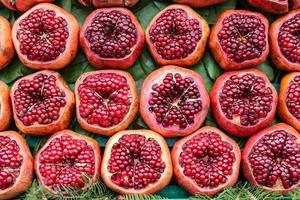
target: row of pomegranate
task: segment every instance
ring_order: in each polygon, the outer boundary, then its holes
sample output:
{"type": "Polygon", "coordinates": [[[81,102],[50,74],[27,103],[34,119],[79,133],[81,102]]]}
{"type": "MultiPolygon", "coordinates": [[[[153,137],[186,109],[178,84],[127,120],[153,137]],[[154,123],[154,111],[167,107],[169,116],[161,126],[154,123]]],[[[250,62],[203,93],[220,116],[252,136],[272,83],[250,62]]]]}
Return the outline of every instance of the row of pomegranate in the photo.
{"type": "Polygon", "coordinates": [[[220,15],[211,32],[207,22],[196,12],[187,6],[175,4],[167,7],[155,16],[145,32],[132,12],[124,8],[100,8],[91,13],[86,19],[81,29],[75,17],[70,13],[52,4],[42,2],[24,13],[14,24],[11,35],[9,23],[4,18],[0,19],[1,43],[6,48],[1,48],[1,68],[5,67],[13,58],[14,48],[23,64],[33,69],[59,69],[67,66],[75,57],[80,44],[90,63],[97,68],[111,68],[126,69],[133,65],[139,56],[143,48],[145,39],[154,59],[160,65],[178,65],[184,67],[190,67],[197,63],[202,57],[208,40],[210,49],[215,59],[224,70],[233,70],[258,66],[264,62],[269,53],[269,41],[270,43],[270,55],[273,61],[278,68],[289,71],[299,71],[300,67],[299,30],[300,10],[295,10],[276,20],[272,25],[269,32],[269,21],[261,14],[244,10],[229,10],[220,15]]]}
{"type": "Polygon", "coordinates": [[[104,153],[102,158],[97,141],[89,137],[74,132],[70,130],[62,130],[52,135],[39,150],[33,159],[25,139],[19,134],[12,131],[0,132],[0,145],[1,149],[0,158],[1,169],[0,174],[0,199],[13,198],[26,190],[31,185],[34,169],[38,180],[44,190],[53,195],[60,194],[68,195],[68,188],[78,192],[85,190],[92,184],[97,183],[100,175],[105,184],[111,189],[121,194],[153,194],[168,185],[174,172],[177,182],[190,193],[194,195],[198,194],[212,196],[226,188],[233,186],[238,179],[241,164],[244,175],[248,181],[258,187],[281,194],[286,194],[299,187],[300,181],[300,152],[299,133],[289,125],[281,123],[265,129],[250,137],[243,150],[242,155],[238,144],[217,128],[207,126],[198,130],[191,135],[181,139],[174,144],[171,154],[164,138],[151,130],[127,130],[119,132],[110,138],[106,144],[104,153]]]}

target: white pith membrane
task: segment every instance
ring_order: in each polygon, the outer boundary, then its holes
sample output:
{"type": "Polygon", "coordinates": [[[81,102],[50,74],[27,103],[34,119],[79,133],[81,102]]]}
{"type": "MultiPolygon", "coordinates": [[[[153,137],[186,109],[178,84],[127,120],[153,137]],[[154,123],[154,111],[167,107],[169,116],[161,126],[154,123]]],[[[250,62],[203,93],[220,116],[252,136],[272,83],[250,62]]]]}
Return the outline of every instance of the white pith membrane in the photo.
{"type": "Polygon", "coordinates": [[[298,120],[300,120],[300,76],[295,76],[291,82],[289,84],[287,92],[286,101],[286,105],[290,113],[298,120]]]}

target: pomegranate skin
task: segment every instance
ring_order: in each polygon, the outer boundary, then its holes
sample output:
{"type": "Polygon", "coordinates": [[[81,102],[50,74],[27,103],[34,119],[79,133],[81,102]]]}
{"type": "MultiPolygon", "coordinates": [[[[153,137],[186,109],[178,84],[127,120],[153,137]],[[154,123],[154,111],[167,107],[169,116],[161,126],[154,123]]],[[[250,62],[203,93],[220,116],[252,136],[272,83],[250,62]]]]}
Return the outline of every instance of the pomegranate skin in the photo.
{"type": "Polygon", "coordinates": [[[197,63],[203,56],[204,52],[205,52],[207,40],[209,36],[210,32],[210,30],[207,22],[196,12],[191,8],[187,6],[178,4],[173,4],[167,7],[156,15],[149,24],[146,30],[146,41],[151,54],[154,59],[160,66],[169,65],[177,65],[183,67],[190,67],[197,63]],[[157,21],[163,14],[169,10],[173,10],[171,9],[180,9],[186,12],[187,14],[188,19],[194,19],[198,21],[199,21],[200,26],[201,30],[201,35],[202,33],[200,40],[196,43],[196,47],[195,48],[190,54],[183,58],[167,59],[162,57],[158,52],[156,47],[151,40],[151,29],[155,26],[157,21]]]}
{"type": "Polygon", "coordinates": [[[237,143],[232,139],[218,129],[210,126],[206,126],[201,128],[192,134],[181,139],[177,141],[174,145],[171,153],[173,165],[174,173],[178,184],[181,186],[191,194],[194,195],[201,195],[212,196],[220,192],[226,188],[234,186],[238,179],[240,166],[241,156],[241,152],[239,147],[237,143]],[[232,168],[233,171],[231,176],[229,178],[230,180],[225,183],[218,186],[214,188],[208,188],[200,187],[192,178],[188,177],[184,174],[183,169],[179,162],[179,158],[182,151],[182,148],[185,143],[193,138],[199,134],[204,132],[212,132],[216,133],[221,137],[222,141],[227,142],[232,145],[235,156],[234,166],[232,168]]]}
{"type": "Polygon", "coordinates": [[[300,182],[292,187],[293,188],[286,189],[282,187],[281,183],[276,184],[275,187],[270,187],[264,186],[258,183],[253,175],[252,169],[251,165],[249,161],[249,156],[254,146],[260,139],[268,134],[278,130],[282,130],[293,135],[298,138],[297,139],[298,144],[299,142],[299,134],[295,129],[288,125],[284,123],[279,123],[277,124],[262,130],[250,137],[245,146],[242,152],[242,160],[241,165],[243,173],[245,177],[249,182],[255,186],[263,189],[266,191],[272,191],[281,194],[287,194],[293,190],[299,187],[300,183],[300,182]]]}
{"type": "Polygon", "coordinates": [[[278,100],[278,96],[276,91],[268,79],[268,77],[262,72],[258,70],[254,69],[245,69],[247,70],[232,71],[224,73],[218,77],[213,86],[210,94],[211,100],[211,107],[215,118],[218,125],[230,133],[236,136],[241,137],[246,137],[269,125],[273,121],[275,117],[278,100]],[[221,105],[219,100],[221,91],[224,87],[225,81],[229,80],[233,76],[241,77],[247,74],[249,74],[260,77],[265,81],[266,87],[270,88],[272,92],[271,95],[273,99],[271,103],[271,109],[264,118],[257,118],[260,120],[256,124],[252,125],[243,126],[241,123],[241,116],[238,114],[236,119],[228,119],[225,114],[222,110],[221,105]]]}
{"type": "MultiPolygon", "coordinates": [[[[30,9],[22,15],[17,19],[13,26],[12,33],[12,37],[15,49],[20,60],[23,64],[30,68],[39,70],[44,69],[50,69],[57,70],[66,67],[75,57],[77,53],[78,49],[78,36],[80,28],[76,18],[72,14],[65,10],[53,4],[47,3],[40,3],[30,9]],[[21,52],[21,43],[18,38],[18,33],[21,29],[20,23],[35,11],[40,9],[46,11],[44,10],[50,11],[54,11],[56,15],[56,19],[61,17],[62,19],[66,20],[67,25],[67,38],[65,38],[65,43],[64,50],[59,53],[58,57],[46,61],[35,59],[34,60],[30,59],[26,55],[21,52]]],[[[46,56],[51,56],[50,54],[46,56]]]]}
{"type": "Polygon", "coordinates": [[[88,72],[81,75],[76,82],[75,86],[76,104],[76,114],[78,122],[81,126],[84,129],[90,132],[107,136],[110,136],[119,131],[124,130],[126,129],[135,118],[138,112],[138,104],[139,104],[137,88],[134,80],[132,76],[127,72],[120,70],[97,70],[99,71],[88,72]],[[121,122],[113,126],[109,127],[101,127],[100,125],[96,124],[89,124],[80,114],[80,102],[79,87],[87,77],[97,74],[104,74],[106,73],[110,73],[119,75],[126,78],[128,85],[130,89],[131,104],[129,109],[126,115],[122,120],[121,122]]]}
{"type": "Polygon", "coordinates": [[[226,1],[228,0],[209,0],[211,1],[203,0],[173,0],[174,3],[185,4],[192,7],[203,7],[210,6],[212,5],[221,3],[226,1]]]}
{"type": "Polygon", "coordinates": [[[164,137],[172,137],[185,136],[190,134],[199,128],[203,123],[208,112],[210,101],[204,82],[201,76],[197,73],[189,69],[183,68],[173,65],[167,65],[156,70],[149,74],[142,85],[140,101],[140,112],[143,119],[148,126],[154,131],[160,133],[164,137]],[[200,95],[200,99],[202,103],[202,110],[195,115],[194,123],[186,127],[181,129],[178,125],[173,125],[170,127],[165,127],[161,124],[157,122],[155,115],[149,111],[150,106],[148,102],[151,99],[152,87],[155,84],[162,83],[165,77],[168,73],[178,73],[185,77],[192,78],[195,82],[199,91],[200,95]]]}
{"type": "Polygon", "coordinates": [[[92,4],[96,7],[109,7],[116,6],[120,6],[124,7],[122,6],[130,7],[134,6],[139,0],[125,0],[127,1],[121,0],[108,0],[102,1],[104,0],[92,0],[92,4]]]}
{"type": "Polygon", "coordinates": [[[10,93],[13,110],[13,114],[14,118],[17,128],[25,134],[30,135],[47,135],[63,129],[66,129],[69,125],[72,119],[73,114],[73,110],[75,106],[75,97],[72,91],[67,84],[63,79],[59,73],[52,71],[47,70],[43,70],[33,74],[23,77],[15,82],[12,88],[10,93]],[[56,85],[65,93],[66,105],[61,109],[59,114],[59,118],[51,123],[47,124],[40,124],[35,121],[35,123],[31,125],[27,126],[19,119],[14,101],[15,101],[15,92],[18,88],[18,87],[22,80],[32,80],[36,76],[40,74],[44,74],[50,76],[54,76],[58,82],[56,85]]]}
{"type": "MultiPolygon", "coordinates": [[[[26,191],[28,189],[32,182],[33,176],[33,159],[29,148],[25,139],[18,133],[14,131],[7,131],[3,132],[0,132],[0,136],[3,137],[7,137],[16,142],[19,148],[20,155],[22,155],[23,159],[22,165],[20,169],[20,173],[18,177],[16,179],[14,184],[10,187],[4,190],[0,190],[0,199],[11,199],[26,191]]],[[[1,155],[4,156],[6,155],[1,155]]]]}
{"type": "MultiPolygon", "coordinates": [[[[278,39],[281,27],[287,21],[300,14],[300,9],[298,9],[288,13],[288,14],[279,18],[271,24],[270,31],[269,30],[270,46],[270,56],[273,62],[276,66],[278,68],[287,71],[300,71],[300,63],[298,62],[292,62],[285,57],[282,52],[279,45],[278,39]]],[[[297,46],[293,46],[292,49],[297,48],[297,46]]]]}
{"type": "Polygon", "coordinates": [[[50,3],[55,1],[53,0],[25,0],[27,1],[21,0],[15,0],[14,2],[14,6],[11,2],[11,0],[1,0],[1,1],[8,9],[12,10],[16,10],[20,12],[24,12],[26,11],[35,5],[39,3],[50,3]]]}
{"type": "Polygon", "coordinates": [[[268,37],[269,23],[268,21],[262,14],[254,12],[243,10],[227,10],[219,16],[217,21],[214,25],[211,32],[210,36],[209,43],[210,50],[218,64],[225,70],[235,70],[252,67],[258,66],[264,62],[269,53],[269,46],[268,37]],[[228,56],[223,49],[219,40],[219,34],[223,27],[223,23],[226,18],[233,15],[238,15],[245,16],[258,17],[263,25],[265,30],[264,29],[265,40],[263,41],[267,44],[265,44],[265,48],[259,57],[256,57],[252,59],[246,59],[241,62],[238,62],[233,59],[229,58],[228,56]]]}
{"type": "Polygon", "coordinates": [[[104,152],[103,157],[101,168],[101,176],[105,184],[111,189],[121,194],[153,194],[162,189],[169,184],[173,174],[173,170],[171,158],[168,146],[164,138],[159,135],[159,134],[154,132],[150,130],[126,130],[118,132],[114,135],[107,141],[104,152]],[[154,183],[150,183],[145,187],[141,189],[127,188],[122,187],[114,183],[111,179],[111,174],[108,169],[109,161],[111,154],[113,146],[117,143],[122,136],[127,135],[134,135],[136,134],[142,136],[146,138],[152,138],[157,141],[161,148],[161,157],[165,164],[165,168],[158,181],[154,183]]]}
{"type": "Polygon", "coordinates": [[[283,14],[288,13],[290,9],[294,9],[299,8],[300,1],[299,0],[295,0],[291,8],[288,7],[290,7],[289,3],[290,4],[288,0],[251,0],[247,0],[248,3],[253,6],[260,9],[271,13],[278,14],[283,14]]]}
{"type": "Polygon", "coordinates": [[[1,90],[0,97],[0,131],[2,131],[6,130],[9,126],[12,120],[12,111],[11,106],[10,93],[9,88],[4,82],[0,81],[0,92],[1,90]]]}
{"type": "Polygon", "coordinates": [[[126,69],[132,66],[140,55],[145,43],[145,36],[144,31],[141,26],[139,22],[130,10],[123,8],[113,7],[115,8],[101,8],[97,9],[90,14],[86,19],[81,29],[80,34],[80,44],[88,60],[95,68],[100,69],[105,68],[126,69]],[[93,21],[97,14],[102,12],[105,13],[111,12],[116,11],[130,17],[130,19],[134,25],[136,29],[136,41],[133,47],[131,47],[131,53],[120,58],[112,57],[103,57],[97,54],[91,50],[91,44],[85,36],[87,30],[93,21]]]}
{"type": "Polygon", "coordinates": [[[6,21],[8,20],[1,16],[0,17],[0,70],[6,67],[12,60],[15,54],[14,48],[11,35],[11,27],[9,21],[6,21]]]}

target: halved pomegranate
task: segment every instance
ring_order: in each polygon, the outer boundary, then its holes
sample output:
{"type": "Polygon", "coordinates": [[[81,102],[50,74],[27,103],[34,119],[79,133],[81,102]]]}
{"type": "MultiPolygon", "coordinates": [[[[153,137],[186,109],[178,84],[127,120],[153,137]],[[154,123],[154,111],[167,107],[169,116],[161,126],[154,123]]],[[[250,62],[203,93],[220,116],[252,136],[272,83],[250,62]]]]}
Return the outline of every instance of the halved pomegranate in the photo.
{"type": "Polygon", "coordinates": [[[173,171],[170,153],[166,141],[158,134],[149,130],[128,130],[119,132],[111,137],[106,144],[101,169],[101,175],[104,182],[110,189],[122,194],[152,194],[162,189],[170,182],[173,171]]]}
{"type": "Polygon", "coordinates": [[[276,91],[264,73],[255,69],[244,70],[227,72],[218,77],[214,84],[210,94],[211,100],[211,107],[217,123],[224,129],[230,133],[239,137],[246,137],[269,125],[275,117],[276,109],[278,100],[278,96],[276,91]]]}
{"type": "Polygon", "coordinates": [[[139,0],[104,0],[106,1],[100,0],[78,0],[78,2],[87,7],[88,6],[92,5],[96,7],[105,7],[120,6],[131,7],[135,5],[139,0]]]}
{"type": "Polygon", "coordinates": [[[290,12],[286,15],[277,19],[276,21],[272,23],[270,30],[270,47],[271,51],[270,55],[272,60],[277,67],[283,70],[290,71],[300,71],[300,46],[298,45],[300,41],[299,33],[300,33],[299,29],[300,25],[300,9],[290,12]]]}
{"type": "Polygon", "coordinates": [[[295,9],[300,7],[300,0],[247,0],[247,2],[251,5],[255,7],[271,13],[279,14],[283,14],[289,12],[289,10],[295,9]]]}
{"type": "Polygon", "coordinates": [[[190,67],[199,61],[203,56],[210,31],[208,24],[199,14],[189,7],[184,5],[174,4],[167,7],[156,15],[147,27],[146,34],[146,40],[152,55],[156,62],[160,65],[178,65],[184,67],[190,67]]]}
{"type": "Polygon", "coordinates": [[[288,74],[281,80],[279,98],[278,112],[281,119],[292,126],[299,131],[300,131],[300,72],[295,72],[288,74]]]}
{"type": "Polygon", "coordinates": [[[221,14],[212,29],[209,42],[210,49],[215,59],[224,70],[234,70],[257,66],[264,62],[269,52],[268,34],[269,24],[268,20],[263,15],[259,13],[243,10],[228,10],[221,14]]]}
{"type": "Polygon", "coordinates": [[[172,158],[175,176],[179,185],[186,189],[190,193],[194,195],[198,194],[211,196],[214,195],[228,187],[233,186],[238,180],[241,157],[240,149],[237,143],[222,132],[216,128],[207,126],[198,130],[194,133],[177,141],[174,145],[172,151],[172,158]]]}
{"type": "Polygon", "coordinates": [[[138,111],[138,99],[137,88],[134,80],[131,75],[127,72],[119,70],[100,70],[98,71],[88,72],[81,75],[77,81],[75,86],[77,119],[80,125],[85,129],[91,132],[104,135],[109,136],[119,131],[126,129],[135,118],[138,111]]]}
{"type": "Polygon", "coordinates": [[[247,180],[254,185],[268,191],[274,191],[282,194],[286,194],[300,186],[300,135],[296,130],[284,123],[280,123],[262,130],[251,137],[246,144],[242,153],[242,169],[247,180]]]}
{"type": "Polygon", "coordinates": [[[151,129],[165,137],[185,136],[190,134],[199,128],[202,124],[207,114],[210,102],[209,97],[202,79],[198,73],[191,70],[171,65],[157,69],[153,72],[145,79],[141,90],[140,109],[141,115],[145,122],[151,129]]]}
{"type": "Polygon", "coordinates": [[[82,191],[86,189],[93,184],[97,182],[100,173],[101,153],[97,141],[89,137],[74,132],[70,130],[62,130],[52,135],[37,153],[34,160],[34,169],[40,184],[42,185],[44,189],[54,194],[58,192],[64,192],[66,188],[82,191]]]}
{"type": "Polygon", "coordinates": [[[80,43],[90,63],[97,68],[110,68],[125,69],[131,67],[139,56],[143,48],[145,38],[143,29],[136,18],[131,11],[125,8],[101,8],[103,9],[98,9],[91,13],[86,19],[80,33],[80,43]]]}
{"type": "Polygon", "coordinates": [[[39,3],[50,3],[55,1],[53,0],[1,0],[1,1],[7,8],[12,10],[16,10],[20,12],[24,12],[26,11],[35,5],[39,3]]]}
{"type": "Polygon", "coordinates": [[[26,191],[31,184],[33,175],[33,159],[29,148],[25,139],[21,135],[16,132],[12,131],[8,131],[4,132],[0,132],[0,199],[9,199],[13,198],[26,191]]]}
{"type": "Polygon", "coordinates": [[[0,70],[4,68],[11,62],[13,58],[15,53],[11,35],[11,27],[9,21],[5,18],[1,16],[0,17],[0,70]]]}
{"type": "Polygon", "coordinates": [[[33,135],[43,135],[50,134],[68,127],[72,118],[73,109],[75,105],[75,98],[73,93],[66,82],[63,79],[59,73],[51,71],[43,70],[27,76],[23,77],[15,82],[11,91],[11,97],[15,122],[19,130],[26,134],[33,135]]]}
{"type": "Polygon", "coordinates": [[[9,126],[12,120],[12,113],[10,96],[10,92],[9,88],[4,82],[0,81],[0,131],[6,130],[9,126]]]}
{"type": "Polygon", "coordinates": [[[13,42],[19,58],[24,65],[34,69],[59,69],[65,67],[73,60],[76,55],[78,47],[78,41],[79,25],[75,17],[67,11],[53,4],[46,3],[42,3],[35,6],[18,18],[14,24],[12,32],[13,42]]]}
{"type": "Polygon", "coordinates": [[[192,7],[204,7],[209,6],[220,3],[227,1],[228,0],[208,0],[210,1],[206,0],[173,0],[174,4],[175,3],[185,4],[188,5],[192,7]]]}

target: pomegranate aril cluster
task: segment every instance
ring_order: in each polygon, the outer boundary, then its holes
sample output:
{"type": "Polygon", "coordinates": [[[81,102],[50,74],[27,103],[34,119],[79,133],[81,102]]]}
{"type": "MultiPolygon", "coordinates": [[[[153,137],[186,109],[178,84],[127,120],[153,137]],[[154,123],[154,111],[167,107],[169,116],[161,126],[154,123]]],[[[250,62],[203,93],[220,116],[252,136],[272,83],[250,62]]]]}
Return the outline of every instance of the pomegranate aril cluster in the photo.
{"type": "Polygon", "coordinates": [[[80,105],[79,109],[81,117],[85,118],[89,124],[97,124],[102,127],[110,127],[119,124],[124,118],[128,112],[129,109],[132,102],[131,103],[130,89],[126,78],[120,75],[112,73],[100,73],[95,75],[91,75],[86,78],[78,88],[78,92],[80,100],[80,105]]]}
{"type": "Polygon", "coordinates": [[[133,48],[137,41],[137,29],[129,16],[119,11],[114,10],[109,12],[99,12],[93,19],[91,24],[84,33],[85,37],[90,43],[90,49],[94,52],[99,56],[105,58],[123,58],[131,54],[133,48]]]}
{"type": "Polygon", "coordinates": [[[181,129],[185,129],[189,124],[195,123],[194,119],[202,110],[202,103],[200,97],[200,93],[197,85],[192,78],[186,77],[182,77],[182,75],[178,73],[172,74],[173,73],[168,73],[160,84],[154,84],[152,87],[151,97],[148,102],[149,106],[149,110],[154,114],[157,122],[161,124],[165,127],[176,125],[181,129]]]}
{"type": "Polygon", "coordinates": [[[182,146],[182,151],[179,157],[179,163],[183,170],[184,175],[189,177],[193,179],[200,187],[207,188],[213,188],[217,187],[222,184],[226,183],[228,176],[232,175],[233,165],[235,161],[235,156],[232,145],[227,142],[222,140],[220,136],[214,132],[204,132],[200,133],[189,140],[182,146]]]}
{"type": "Polygon", "coordinates": [[[300,86],[299,88],[300,82],[300,76],[296,76],[290,83],[288,89],[286,100],[286,104],[290,113],[296,118],[299,120],[300,120],[300,86]]]}
{"type": "Polygon", "coordinates": [[[34,61],[41,61],[45,62],[54,60],[58,58],[60,54],[64,52],[66,47],[66,42],[69,36],[68,25],[66,19],[56,15],[55,11],[51,10],[43,9],[36,9],[30,14],[25,18],[21,20],[20,24],[20,28],[17,33],[17,38],[20,42],[20,50],[23,55],[26,55],[29,60],[34,61]]]}
{"type": "Polygon", "coordinates": [[[177,9],[169,9],[160,16],[150,30],[150,38],[158,54],[164,59],[168,60],[181,59],[185,58],[194,52],[202,36],[202,32],[200,22],[196,19],[190,19],[187,12],[184,10],[179,8],[177,9]]]}
{"type": "Polygon", "coordinates": [[[117,143],[114,144],[111,152],[111,156],[109,160],[108,169],[109,172],[112,173],[111,180],[116,184],[124,188],[142,189],[148,186],[149,184],[156,183],[165,169],[165,164],[162,160],[162,150],[160,146],[156,140],[152,138],[147,138],[144,136],[136,134],[132,134],[128,135],[125,135],[120,138],[117,143]]]}
{"type": "Polygon", "coordinates": [[[266,27],[258,16],[251,15],[237,14],[232,14],[224,19],[220,30],[218,34],[218,38],[222,48],[226,54],[228,58],[236,62],[241,63],[245,61],[255,59],[260,57],[265,50],[268,38],[265,32],[266,27]]]}
{"type": "Polygon", "coordinates": [[[220,103],[222,111],[229,120],[239,121],[241,125],[245,126],[249,126],[254,125],[260,122],[260,120],[264,119],[272,109],[271,105],[273,100],[273,97],[271,88],[266,86],[266,82],[260,77],[249,73],[241,76],[233,75],[230,79],[226,81],[220,93],[220,103]]]}
{"type": "Polygon", "coordinates": [[[25,126],[29,126],[36,122],[40,124],[49,124],[57,120],[60,115],[60,110],[66,105],[65,92],[57,86],[57,78],[52,75],[49,76],[45,74],[41,73],[31,79],[25,80],[21,80],[16,89],[14,95],[14,104],[18,118],[22,121],[25,126]]]}
{"type": "Polygon", "coordinates": [[[295,16],[289,19],[282,24],[279,31],[278,36],[278,44],[280,48],[281,52],[285,57],[285,58],[294,63],[300,63],[300,48],[299,44],[300,40],[300,14],[296,14],[295,16]]]}
{"type": "Polygon", "coordinates": [[[249,156],[249,160],[253,173],[255,179],[258,183],[267,187],[272,187],[276,185],[279,180],[281,182],[283,187],[287,189],[299,183],[300,177],[300,145],[297,141],[297,138],[293,135],[283,130],[277,130],[267,134],[255,144],[249,156]]]}

